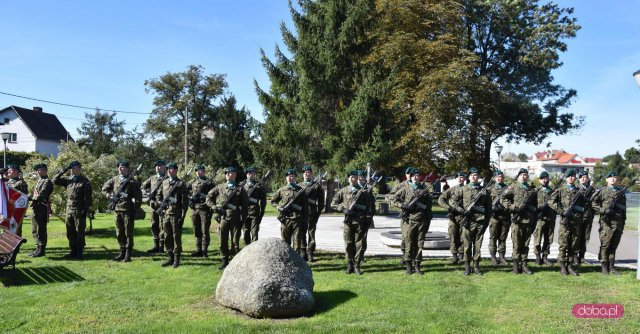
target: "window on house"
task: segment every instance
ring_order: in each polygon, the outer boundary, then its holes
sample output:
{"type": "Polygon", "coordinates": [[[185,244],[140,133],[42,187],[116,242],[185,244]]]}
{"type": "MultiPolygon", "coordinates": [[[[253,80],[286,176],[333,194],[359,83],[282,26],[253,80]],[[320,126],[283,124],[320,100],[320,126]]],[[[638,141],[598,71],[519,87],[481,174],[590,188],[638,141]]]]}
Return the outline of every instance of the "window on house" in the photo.
{"type": "Polygon", "coordinates": [[[10,118],[4,118],[4,124],[8,124],[10,120],[8,119],[10,118]]]}
{"type": "Polygon", "coordinates": [[[10,136],[11,134],[9,141],[9,142],[14,143],[18,142],[17,141],[17,133],[11,133],[10,136]]]}

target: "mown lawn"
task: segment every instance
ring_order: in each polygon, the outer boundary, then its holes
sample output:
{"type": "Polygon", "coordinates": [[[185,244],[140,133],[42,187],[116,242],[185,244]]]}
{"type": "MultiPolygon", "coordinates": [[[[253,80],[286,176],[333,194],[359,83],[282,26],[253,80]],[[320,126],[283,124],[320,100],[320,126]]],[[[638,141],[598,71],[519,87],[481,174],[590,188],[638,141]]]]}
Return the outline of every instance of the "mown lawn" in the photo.
{"type": "MultiPolygon", "coordinates": [[[[148,222],[138,222],[136,228],[136,253],[132,263],[117,263],[109,260],[116,255],[117,247],[111,215],[100,214],[94,222],[94,232],[87,237],[87,255],[85,261],[68,261],[61,258],[68,252],[63,223],[55,218],[50,224],[50,242],[47,257],[33,259],[26,256],[34,247],[30,235],[19,256],[16,272],[5,268],[0,273],[0,306],[2,310],[0,333],[162,333],[335,332],[386,333],[443,332],[456,333],[479,332],[581,332],[638,332],[640,324],[640,286],[633,271],[623,271],[623,275],[603,277],[596,266],[583,267],[581,277],[562,277],[556,270],[533,266],[534,276],[512,275],[506,267],[490,270],[483,276],[464,277],[461,266],[449,265],[446,260],[426,260],[424,276],[405,276],[396,258],[374,257],[363,264],[364,276],[343,274],[344,262],[341,254],[321,254],[318,262],[313,264],[317,305],[313,314],[289,320],[252,319],[217,305],[214,301],[215,288],[221,274],[216,268],[219,264],[218,251],[214,251],[210,260],[185,257],[181,268],[160,268],[163,255],[147,255],[144,251],[152,246],[148,222]],[[575,303],[621,303],[626,310],[623,319],[575,319],[570,311],[575,303]]],[[[194,243],[190,221],[186,221],[183,240],[185,253],[193,251],[194,243]]],[[[217,248],[218,236],[213,234],[213,248],[217,248]]]]}

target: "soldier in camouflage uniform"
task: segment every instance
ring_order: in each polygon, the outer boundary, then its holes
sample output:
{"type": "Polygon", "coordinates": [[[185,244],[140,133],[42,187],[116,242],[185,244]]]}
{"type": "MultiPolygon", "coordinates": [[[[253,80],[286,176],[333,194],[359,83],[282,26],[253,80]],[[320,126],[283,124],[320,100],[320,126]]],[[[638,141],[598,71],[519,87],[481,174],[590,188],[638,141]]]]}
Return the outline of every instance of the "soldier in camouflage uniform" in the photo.
{"type": "Polygon", "coordinates": [[[164,267],[169,266],[176,268],[180,266],[182,247],[181,239],[182,233],[183,218],[188,208],[188,195],[186,183],[177,177],[178,164],[172,162],[167,164],[168,177],[163,182],[159,190],[155,200],[150,203],[158,208],[161,221],[165,235],[165,245],[167,253],[167,260],[160,265],[164,267]],[[164,203],[166,208],[161,209],[164,203]]]}
{"type": "Polygon", "coordinates": [[[568,170],[565,174],[566,186],[561,187],[549,197],[548,204],[555,212],[561,216],[558,241],[559,247],[558,261],[562,275],[579,275],[576,270],[572,267],[572,259],[579,250],[578,243],[578,235],[584,209],[585,202],[578,189],[574,184],[576,178],[576,174],[575,170],[568,170]]]}
{"type": "Polygon", "coordinates": [[[555,212],[549,207],[548,203],[549,197],[553,194],[553,190],[549,185],[549,176],[548,172],[544,171],[539,174],[540,187],[538,189],[538,218],[536,228],[534,232],[534,252],[536,256],[536,263],[540,265],[552,265],[552,262],[547,258],[550,253],[550,246],[553,241],[554,235],[556,216],[555,212]]]}
{"type": "Polygon", "coordinates": [[[295,169],[291,168],[286,171],[286,179],[287,185],[278,189],[274,194],[271,201],[271,205],[277,208],[279,214],[278,218],[281,223],[281,237],[288,245],[293,245],[296,251],[302,256],[304,252],[300,248],[301,244],[300,239],[302,236],[300,232],[300,226],[304,224],[309,218],[309,209],[308,200],[306,194],[300,186],[296,182],[297,173],[295,169]],[[293,200],[293,202],[288,211],[285,206],[293,200]],[[295,195],[299,193],[301,194],[294,200],[295,195]]]}
{"type": "Polygon", "coordinates": [[[460,203],[454,207],[454,211],[464,218],[460,221],[463,231],[463,236],[465,268],[464,275],[470,274],[470,263],[472,257],[474,261],[474,272],[479,275],[482,275],[479,266],[481,258],[481,247],[485,230],[488,225],[491,214],[491,196],[487,193],[482,193],[483,189],[478,181],[479,176],[477,168],[469,168],[469,177],[470,183],[463,187],[452,196],[449,204],[460,203]]]}
{"type": "Polygon", "coordinates": [[[196,240],[196,251],[191,253],[191,257],[208,257],[208,247],[210,243],[210,230],[212,214],[211,209],[205,202],[207,194],[214,187],[214,183],[206,177],[205,165],[199,163],[196,167],[196,172],[197,176],[193,182],[188,186],[190,195],[189,201],[189,205],[192,211],[191,215],[194,233],[196,240]]]}
{"type": "Polygon", "coordinates": [[[303,171],[304,181],[300,185],[308,195],[307,200],[309,208],[309,218],[307,223],[305,224],[307,228],[307,233],[301,233],[302,247],[307,248],[308,259],[310,262],[314,262],[314,257],[316,246],[316,241],[315,236],[317,223],[321,213],[324,208],[325,198],[325,194],[321,181],[312,185],[313,189],[307,189],[314,177],[311,166],[304,166],[303,171]]]}
{"type": "Polygon", "coordinates": [[[345,214],[343,225],[344,229],[343,236],[345,244],[345,249],[347,264],[346,274],[350,274],[354,272],[359,275],[363,274],[359,266],[362,260],[362,239],[364,235],[365,224],[367,224],[367,215],[370,211],[370,201],[367,197],[366,193],[360,193],[362,189],[357,182],[357,171],[350,171],[348,174],[349,180],[349,184],[338,191],[333,198],[331,205],[332,209],[341,212],[345,214]]]}
{"type": "Polygon", "coordinates": [[[89,209],[92,204],[92,187],[90,181],[82,174],[80,161],[74,160],[66,168],[62,170],[54,177],[53,182],[56,185],[61,186],[66,188],[66,197],[67,201],[65,222],[66,228],[66,233],[70,248],[70,253],[64,258],[78,259],[82,259],[85,245],[85,238],[86,220],[89,209]],[[71,169],[72,177],[67,177],[62,176],[71,169]]]}
{"type": "MultiPolygon", "coordinates": [[[[7,184],[11,187],[23,193],[23,194],[28,195],[28,186],[26,182],[21,175],[21,171],[18,165],[14,164],[7,164],[8,169],[7,172],[8,179],[7,184]]],[[[22,223],[17,226],[16,234],[22,237],[22,223]]]]}
{"type": "Polygon", "coordinates": [[[47,225],[49,220],[50,204],[50,196],[53,190],[53,183],[48,177],[46,164],[42,163],[34,165],[34,170],[38,173],[39,179],[34,188],[32,196],[29,197],[33,214],[32,219],[32,232],[36,245],[36,250],[29,255],[33,257],[40,257],[45,255],[46,251],[47,237],[47,225]]]}
{"type": "Polygon", "coordinates": [[[574,265],[578,265],[582,263],[587,246],[589,242],[594,218],[594,209],[592,208],[591,201],[592,197],[596,191],[595,187],[590,187],[592,182],[587,171],[583,170],[578,173],[579,188],[583,190],[585,201],[585,211],[583,217],[582,223],[580,227],[578,244],[579,242],[579,251],[577,257],[574,258],[574,265]]]}
{"type": "Polygon", "coordinates": [[[495,185],[491,187],[490,192],[492,203],[492,214],[489,226],[490,233],[489,244],[489,251],[491,256],[492,266],[498,266],[498,260],[495,256],[498,251],[500,264],[504,265],[508,265],[508,262],[505,256],[506,250],[506,241],[511,224],[511,220],[508,212],[501,203],[501,199],[508,187],[504,182],[504,175],[502,171],[496,170],[494,174],[495,178],[495,185]]]}
{"type": "Polygon", "coordinates": [[[234,167],[229,167],[225,168],[226,181],[218,185],[208,192],[206,199],[206,203],[212,210],[220,215],[220,251],[222,259],[222,263],[218,270],[224,270],[228,264],[230,255],[229,243],[229,239],[233,237],[232,230],[235,225],[241,227],[247,216],[249,203],[247,193],[245,189],[236,183],[237,169],[234,167]]]}
{"type": "Polygon", "coordinates": [[[364,170],[357,170],[358,180],[358,185],[366,192],[362,195],[367,197],[368,203],[368,211],[366,215],[366,222],[364,226],[363,234],[362,239],[362,244],[360,257],[364,263],[365,261],[366,263],[364,255],[366,251],[367,247],[368,230],[374,225],[373,221],[373,217],[375,213],[375,196],[372,188],[364,189],[367,184],[366,173],[364,170]]]}
{"type": "Polygon", "coordinates": [[[266,206],[266,197],[267,191],[264,185],[259,183],[259,182],[256,178],[256,169],[253,167],[248,167],[246,170],[247,181],[244,186],[247,193],[249,203],[248,206],[248,213],[243,225],[244,240],[245,246],[258,240],[258,235],[261,221],[264,215],[266,206]]]}
{"type": "Polygon", "coordinates": [[[158,160],[155,164],[156,174],[150,176],[147,180],[142,183],[141,188],[147,195],[147,202],[150,206],[152,210],[150,215],[151,217],[151,230],[154,243],[154,247],[148,250],[147,253],[158,253],[164,251],[164,233],[163,233],[159,215],[156,211],[158,209],[157,205],[151,205],[151,203],[160,203],[157,199],[157,194],[161,187],[163,181],[167,178],[166,171],[166,166],[164,160],[158,160]]]}
{"type": "MultiPolygon", "coordinates": [[[[389,192],[387,201],[390,202],[395,193],[396,193],[405,186],[409,186],[411,182],[411,174],[414,168],[412,167],[407,167],[405,171],[405,181],[399,183],[389,192]]],[[[405,229],[407,225],[406,224],[405,218],[401,217],[400,227],[401,229],[401,235],[402,237],[400,247],[402,255],[401,265],[406,265],[405,256],[406,252],[405,251],[405,239],[406,231],[405,229]]]]}
{"type": "Polygon", "coordinates": [[[133,178],[130,179],[130,167],[128,161],[124,160],[118,162],[117,166],[119,175],[116,176],[106,181],[102,188],[102,192],[111,199],[119,195],[114,211],[114,218],[116,229],[116,235],[120,250],[119,255],[114,258],[114,261],[130,262],[134,243],[134,228],[135,212],[141,205],[142,195],[139,182],[133,178]],[[122,183],[129,179],[123,189],[121,189],[122,183]],[[116,194],[120,191],[120,195],[116,194]]]}
{"type": "Polygon", "coordinates": [[[452,255],[451,263],[456,264],[463,258],[463,249],[462,236],[463,230],[460,225],[460,221],[462,218],[454,209],[455,207],[460,205],[460,203],[450,201],[464,186],[466,175],[464,172],[460,171],[455,174],[457,184],[444,191],[440,196],[437,203],[444,209],[448,211],[449,222],[448,225],[448,233],[450,240],[450,251],[452,255]]]}
{"type": "Polygon", "coordinates": [[[600,224],[599,233],[601,244],[599,252],[599,258],[602,268],[602,274],[607,275],[610,273],[617,275],[621,274],[615,268],[615,254],[623,233],[626,220],[626,201],[625,188],[618,186],[619,178],[617,172],[611,171],[606,176],[607,186],[593,195],[592,201],[594,210],[600,215],[600,224]]]}
{"type": "Polygon", "coordinates": [[[406,270],[406,274],[410,275],[414,272],[420,275],[424,275],[421,270],[422,254],[424,244],[425,236],[428,231],[432,217],[432,204],[431,193],[428,186],[422,183],[419,170],[413,169],[411,176],[411,181],[410,186],[402,188],[394,194],[392,201],[393,204],[402,210],[401,216],[406,217],[402,223],[409,225],[405,227],[406,232],[405,243],[407,250],[405,254],[406,270]]]}
{"type": "Polygon", "coordinates": [[[531,275],[532,273],[528,266],[528,258],[530,238],[537,221],[537,210],[538,206],[537,191],[533,186],[528,183],[529,177],[528,170],[524,168],[520,168],[517,176],[518,182],[507,190],[501,201],[502,205],[510,212],[512,224],[511,233],[513,248],[512,258],[513,260],[513,274],[523,273],[531,275]]]}

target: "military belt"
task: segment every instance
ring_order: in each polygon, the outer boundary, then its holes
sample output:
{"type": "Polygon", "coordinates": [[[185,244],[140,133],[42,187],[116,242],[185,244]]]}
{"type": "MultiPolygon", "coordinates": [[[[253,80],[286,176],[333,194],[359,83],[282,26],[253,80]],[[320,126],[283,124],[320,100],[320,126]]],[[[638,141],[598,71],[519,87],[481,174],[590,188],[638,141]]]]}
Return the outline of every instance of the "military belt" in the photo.
{"type": "Polygon", "coordinates": [[[476,206],[472,207],[472,210],[477,212],[480,213],[485,213],[485,207],[483,206],[476,206]]]}
{"type": "Polygon", "coordinates": [[[236,210],[237,208],[237,206],[230,203],[229,204],[228,202],[227,207],[232,210],[236,210]]]}
{"type": "Polygon", "coordinates": [[[309,199],[308,198],[308,203],[313,205],[317,205],[317,200],[309,199]]]}
{"type": "Polygon", "coordinates": [[[576,211],[581,213],[585,211],[584,207],[579,206],[575,205],[577,206],[574,206],[574,208],[576,211]]]}
{"type": "Polygon", "coordinates": [[[292,206],[295,210],[300,211],[302,210],[302,207],[296,204],[293,204],[292,206]]]}
{"type": "Polygon", "coordinates": [[[417,206],[421,209],[423,210],[427,208],[427,206],[425,204],[418,202],[417,201],[416,206],[417,206]]]}
{"type": "Polygon", "coordinates": [[[357,204],[356,206],[355,204],[355,208],[362,210],[366,210],[367,206],[366,208],[366,205],[357,204]]]}

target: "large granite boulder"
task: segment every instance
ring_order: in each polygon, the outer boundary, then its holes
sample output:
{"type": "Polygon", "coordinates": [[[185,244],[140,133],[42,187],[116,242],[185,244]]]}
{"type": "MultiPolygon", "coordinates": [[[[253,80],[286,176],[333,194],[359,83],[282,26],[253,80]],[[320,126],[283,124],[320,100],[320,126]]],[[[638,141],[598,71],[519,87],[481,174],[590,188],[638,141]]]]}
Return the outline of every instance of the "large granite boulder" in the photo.
{"type": "Polygon", "coordinates": [[[314,283],[311,270],[306,262],[288,245],[284,241],[274,238],[265,238],[252,243],[236,255],[226,268],[217,286],[216,293],[216,299],[221,305],[238,310],[249,316],[258,318],[285,317],[300,315],[308,312],[312,309],[314,304],[313,289],[314,283]]]}

